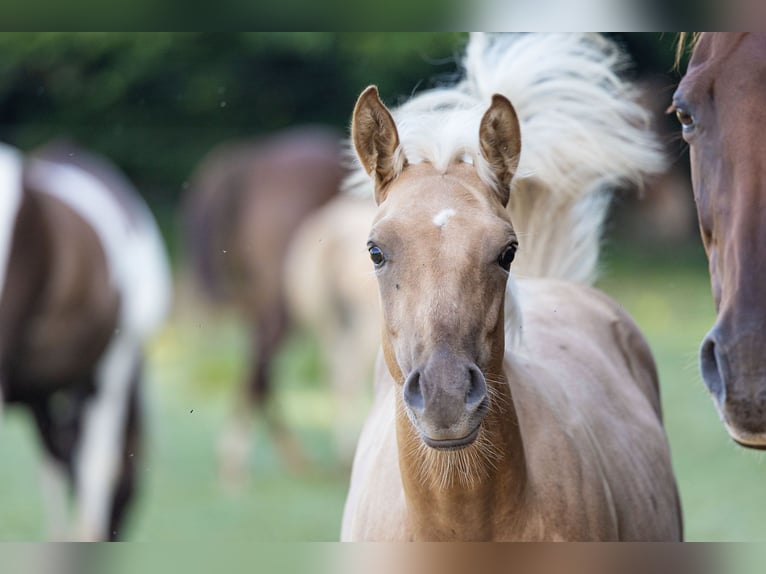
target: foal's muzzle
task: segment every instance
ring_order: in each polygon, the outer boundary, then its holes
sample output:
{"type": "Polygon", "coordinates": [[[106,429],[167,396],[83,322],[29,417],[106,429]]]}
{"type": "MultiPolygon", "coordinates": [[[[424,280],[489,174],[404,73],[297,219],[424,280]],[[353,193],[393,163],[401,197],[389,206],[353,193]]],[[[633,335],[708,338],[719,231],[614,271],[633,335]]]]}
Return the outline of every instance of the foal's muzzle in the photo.
{"type": "Polygon", "coordinates": [[[406,378],[403,389],[403,398],[406,411],[424,443],[432,448],[444,450],[454,450],[466,447],[475,441],[480,431],[481,423],[489,408],[489,402],[485,378],[476,365],[444,353],[435,353],[427,361],[424,367],[413,370],[406,378]]]}

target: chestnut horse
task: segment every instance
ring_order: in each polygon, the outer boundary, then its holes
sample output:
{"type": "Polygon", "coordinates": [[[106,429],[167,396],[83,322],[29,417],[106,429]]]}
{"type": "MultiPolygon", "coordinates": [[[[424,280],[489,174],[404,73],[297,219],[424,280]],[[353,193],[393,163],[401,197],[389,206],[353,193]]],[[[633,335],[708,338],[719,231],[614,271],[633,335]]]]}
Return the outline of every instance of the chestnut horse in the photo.
{"type": "MultiPolygon", "coordinates": [[[[232,306],[250,331],[250,373],[220,442],[220,471],[225,484],[238,489],[248,477],[246,471],[255,412],[266,414],[265,407],[270,396],[272,362],[288,334],[289,318],[286,305],[283,266],[289,244],[304,218],[325,203],[337,193],[345,171],[342,165],[341,139],[328,128],[306,126],[287,130],[255,141],[226,143],[216,148],[201,162],[194,175],[185,208],[185,226],[187,251],[197,277],[212,301],[232,306]]],[[[278,418],[270,417],[270,427],[289,465],[301,467],[304,455],[278,418]]]]}
{"type": "Polygon", "coordinates": [[[688,68],[673,97],[672,107],[681,123],[683,138],[689,144],[692,181],[702,239],[707,256],[717,317],[715,324],[703,340],[700,351],[701,372],[724,425],[732,439],[743,446],[766,449],[766,310],[760,288],[766,283],[766,155],[763,144],[766,127],[766,33],[703,33],[694,37],[695,44],[688,68]]]}
{"type": "Polygon", "coordinates": [[[0,386],[2,403],[26,407],[33,415],[45,450],[46,491],[57,506],[49,509],[57,521],[50,536],[86,540],[105,540],[119,538],[125,513],[132,498],[141,457],[141,383],[144,343],[164,318],[170,299],[170,278],[165,249],[155,221],[136,191],[112,166],[68,144],[54,144],[27,158],[11,147],[0,145],[0,386]],[[66,480],[75,497],[75,524],[66,524],[66,480]]]}
{"type": "Polygon", "coordinates": [[[362,93],[353,112],[352,137],[362,168],[369,174],[378,211],[367,244],[378,281],[383,314],[382,357],[376,372],[375,401],[358,445],[343,521],[343,540],[681,540],[682,528],[679,499],[662,422],[657,375],[652,355],[638,328],[617,303],[585,284],[593,277],[598,256],[598,241],[611,187],[659,169],[663,162],[632,91],[615,73],[622,61],[616,47],[599,35],[533,35],[491,37],[472,35],[465,60],[466,79],[456,86],[422,93],[391,114],[372,86],[362,93]]]}

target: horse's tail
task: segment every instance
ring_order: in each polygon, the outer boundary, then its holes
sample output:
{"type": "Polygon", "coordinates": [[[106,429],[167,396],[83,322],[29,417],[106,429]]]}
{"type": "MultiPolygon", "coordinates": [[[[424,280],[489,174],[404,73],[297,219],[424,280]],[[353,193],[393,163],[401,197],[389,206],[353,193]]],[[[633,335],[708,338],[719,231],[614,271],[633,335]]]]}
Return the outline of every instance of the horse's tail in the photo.
{"type": "Polygon", "coordinates": [[[613,190],[624,185],[641,186],[647,175],[660,172],[664,167],[664,158],[658,140],[649,127],[649,113],[636,102],[636,89],[620,76],[627,66],[626,57],[612,41],[598,34],[474,34],[469,40],[464,61],[466,75],[458,89],[488,104],[493,94],[502,93],[514,104],[521,123],[521,154],[519,167],[513,184],[509,209],[521,245],[514,266],[515,275],[557,278],[592,284],[596,275],[602,229],[613,190]]]}

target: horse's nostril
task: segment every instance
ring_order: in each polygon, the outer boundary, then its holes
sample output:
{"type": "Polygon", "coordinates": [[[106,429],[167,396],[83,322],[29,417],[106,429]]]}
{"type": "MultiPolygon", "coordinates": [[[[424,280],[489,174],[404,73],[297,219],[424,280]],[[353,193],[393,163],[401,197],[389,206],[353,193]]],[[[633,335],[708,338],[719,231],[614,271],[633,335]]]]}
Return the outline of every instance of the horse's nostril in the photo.
{"type": "Polygon", "coordinates": [[[466,406],[470,408],[476,408],[483,402],[486,397],[486,383],[483,375],[479,369],[472,365],[469,369],[469,387],[465,398],[466,406]]]}
{"type": "Polygon", "coordinates": [[[409,375],[405,381],[403,389],[403,397],[406,404],[412,409],[421,412],[425,409],[425,402],[420,383],[420,372],[416,370],[409,375]]]}
{"type": "Polygon", "coordinates": [[[712,336],[708,334],[703,342],[700,351],[700,367],[704,383],[720,404],[723,399],[724,386],[719,364],[715,342],[712,336]]]}

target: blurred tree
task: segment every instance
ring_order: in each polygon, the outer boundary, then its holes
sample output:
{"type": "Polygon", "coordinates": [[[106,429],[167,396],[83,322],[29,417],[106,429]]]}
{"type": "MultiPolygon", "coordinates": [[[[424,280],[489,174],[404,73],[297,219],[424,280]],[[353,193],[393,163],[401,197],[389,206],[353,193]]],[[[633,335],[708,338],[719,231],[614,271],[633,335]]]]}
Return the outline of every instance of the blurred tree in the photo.
{"type": "Polygon", "coordinates": [[[430,86],[433,78],[453,73],[462,40],[456,34],[265,33],[12,33],[0,35],[0,139],[28,150],[54,137],[67,136],[92,149],[102,153],[120,165],[153,202],[172,206],[198,160],[217,143],[230,138],[252,136],[300,123],[324,123],[345,129],[357,94],[369,83],[378,83],[385,98],[410,93],[417,85],[430,86]]]}

